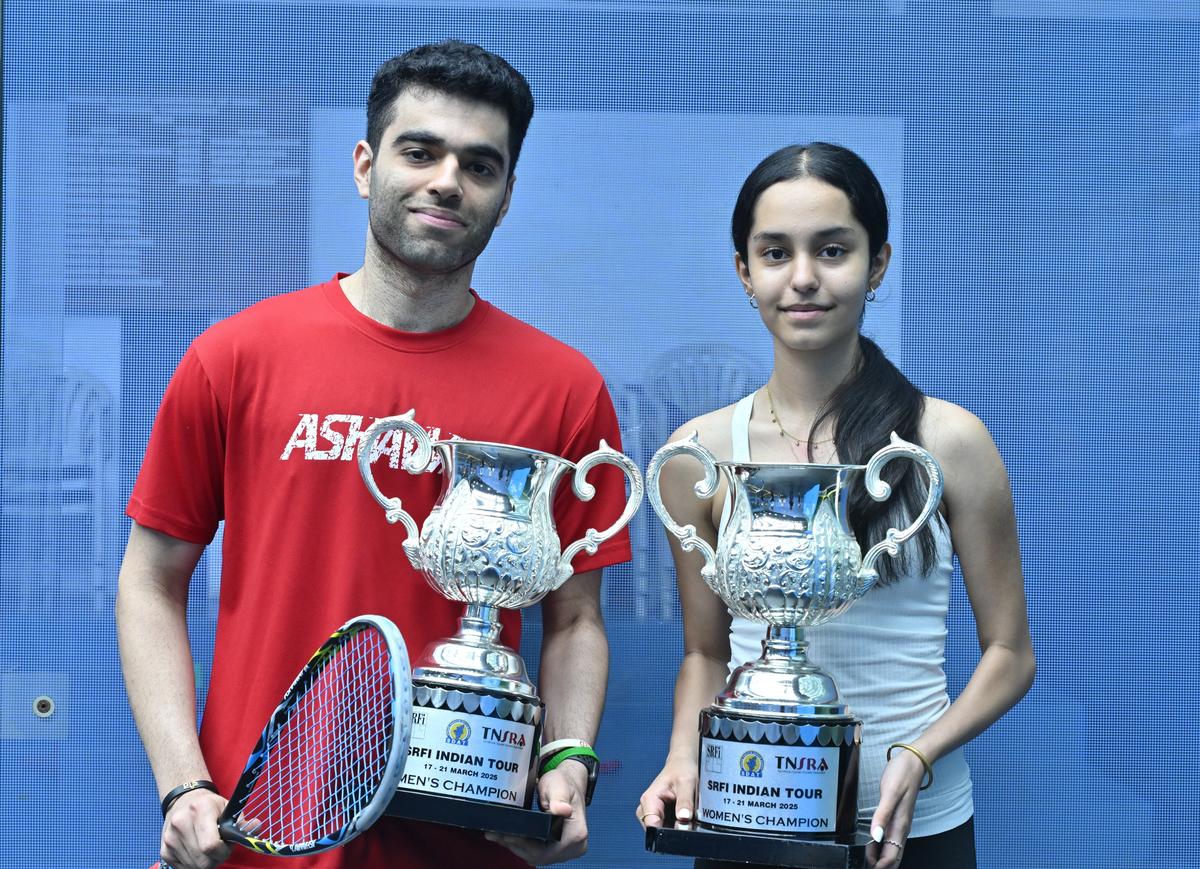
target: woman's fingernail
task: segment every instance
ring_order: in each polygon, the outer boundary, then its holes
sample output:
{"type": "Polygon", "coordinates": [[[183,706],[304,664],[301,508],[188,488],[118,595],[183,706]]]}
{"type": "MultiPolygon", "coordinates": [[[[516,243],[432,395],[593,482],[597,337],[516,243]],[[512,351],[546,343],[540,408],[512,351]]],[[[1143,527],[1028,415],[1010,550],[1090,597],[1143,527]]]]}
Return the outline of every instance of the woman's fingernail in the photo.
{"type": "Polygon", "coordinates": [[[686,808],[683,808],[678,811],[677,816],[680,820],[686,821],[690,820],[692,815],[691,810],[686,808]]]}
{"type": "Polygon", "coordinates": [[[878,825],[873,827],[871,833],[873,840],[877,843],[883,842],[884,834],[884,828],[878,825]]]}

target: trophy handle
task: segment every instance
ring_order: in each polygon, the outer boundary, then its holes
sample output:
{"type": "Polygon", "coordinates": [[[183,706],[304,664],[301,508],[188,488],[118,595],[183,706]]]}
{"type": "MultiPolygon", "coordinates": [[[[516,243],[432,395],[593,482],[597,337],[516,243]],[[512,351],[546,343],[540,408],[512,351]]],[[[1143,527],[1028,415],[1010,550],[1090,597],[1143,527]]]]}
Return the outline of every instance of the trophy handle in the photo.
{"type": "Polygon", "coordinates": [[[378,437],[385,432],[400,430],[413,437],[417,445],[409,461],[402,460],[403,467],[410,473],[420,473],[428,466],[432,457],[432,442],[425,429],[414,421],[415,408],[401,415],[377,419],[366,431],[359,443],[357,460],[361,475],[370,493],[385,511],[388,523],[402,522],[408,534],[402,545],[405,552],[416,569],[422,569],[419,551],[419,530],[412,516],[403,509],[400,497],[386,497],[377,485],[371,466],[371,451],[378,437]]]}
{"type": "Polygon", "coordinates": [[[718,478],[715,456],[698,442],[698,432],[693,432],[687,438],[667,444],[658,450],[649,463],[646,475],[648,497],[652,507],[670,534],[677,538],[685,551],[698,550],[705,560],[700,575],[711,588],[716,579],[715,552],[705,540],[697,535],[694,525],[680,526],[671,516],[662,500],[659,483],[662,466],[669,460],[680,454],[690,454],[700,462],[704,470],[704,478],[695,484],[694,491],[699,499],[711,498],[717,490],[718,478]]]}
{"type": "Polygon", "coordinates": [[[630,494],[622,514],[610,527],[601,532],[593,528],[588,529],[583,537],[565,548],[560,558],[556,588],[573,575],[572,560],[582,549],[593,555],[601,543],[609,539],[628,524],[639,507],[643,498],[644,489],[642,477],[635,463],[622,453],[612,448],[602,438],[599,448],[585,457],[577,464],[573,480],[573,487],[578,499],[588,501],[595,495],[595,488],[585,480],[586,476],[593,467],[600,464],[612,464],[621,469],[630,482],[630,494]]]}
{"type": "Polygon", "coordinates": [[[901,544],[910,538],[930,520],[942,497],[944,484],[940,467],[935,458],[926,450],[899,437],[896,433],[892,431],[890,444],[874,454],[867,464],[865,482],[869,493],[876,501],[883,501],[890,497],[892,490],[890,485],[880,477],[881,469],[892,459],[902,457],[919,462],[925,469],[928,479],[928,490],[925,505],[916,520],[903,530],[889,528],[884,539],[872,547],[863,559],[859,576],[861,583],[858,592],[859,597],[867,592],[878,580],[878,574],[873,565],[882,554],[897,555],[901,544]]]}

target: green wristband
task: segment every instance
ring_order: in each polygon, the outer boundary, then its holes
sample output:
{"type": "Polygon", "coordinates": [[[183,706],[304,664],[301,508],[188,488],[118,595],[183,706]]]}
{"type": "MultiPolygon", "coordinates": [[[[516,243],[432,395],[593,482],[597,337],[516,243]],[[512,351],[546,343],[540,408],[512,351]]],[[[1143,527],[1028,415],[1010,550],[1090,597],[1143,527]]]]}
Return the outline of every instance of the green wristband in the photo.
{"type": "Polygon", "coordinates": [[[598,764],[600,759],[594,750],[585,746],[577,746],[575,747],[565,748],[551,756],[541,764],[540,773],[543,774],[556,768],[564,761],[573,757],[589,757],[598,764]]]}

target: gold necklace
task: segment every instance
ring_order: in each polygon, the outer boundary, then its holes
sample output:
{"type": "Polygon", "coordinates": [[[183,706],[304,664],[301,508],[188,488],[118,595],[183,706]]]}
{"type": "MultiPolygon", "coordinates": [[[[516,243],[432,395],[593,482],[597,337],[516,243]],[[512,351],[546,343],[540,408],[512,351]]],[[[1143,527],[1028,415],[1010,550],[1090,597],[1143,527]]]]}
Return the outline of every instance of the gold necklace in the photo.
{"type": "MultiPolygon", "coordinates": [[[[801,439],[785,429],[777,412],[769,386],[764,383],[764,387],[768,399],[771,418],[778,428],[780,433],[780,437],[786,438],[793,441],[795,449],[810,443],[807,439],[801,439]]],[[[834,442],[836,438],[831,437],[826,439],[810,441],[813,447],[834,442]]]]}

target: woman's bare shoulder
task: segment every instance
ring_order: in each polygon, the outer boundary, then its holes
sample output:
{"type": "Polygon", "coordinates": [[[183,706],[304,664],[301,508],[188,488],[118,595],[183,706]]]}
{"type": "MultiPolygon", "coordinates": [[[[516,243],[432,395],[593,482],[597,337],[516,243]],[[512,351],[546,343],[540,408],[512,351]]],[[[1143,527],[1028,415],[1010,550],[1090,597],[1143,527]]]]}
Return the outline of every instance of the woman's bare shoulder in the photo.
{"type": "Polygon", "coordinates": [[[926,396],[921,426],[921,437],[923,444],[942,462],[970,468],[971,463],[996,454],[996,447],[984,423],[973,413],[958,405],[944,400],[926,396]]]}
{"type": "Polygon", "coordinates": [[[731,426],[735,405],[731,404],[694,418],[675,430],[668,439],[668,444],[690,437],[693,433],[697,436],[699,443],[709,450],[719,460],[728,459],[732,454],[732,443],[731,426]]]}

